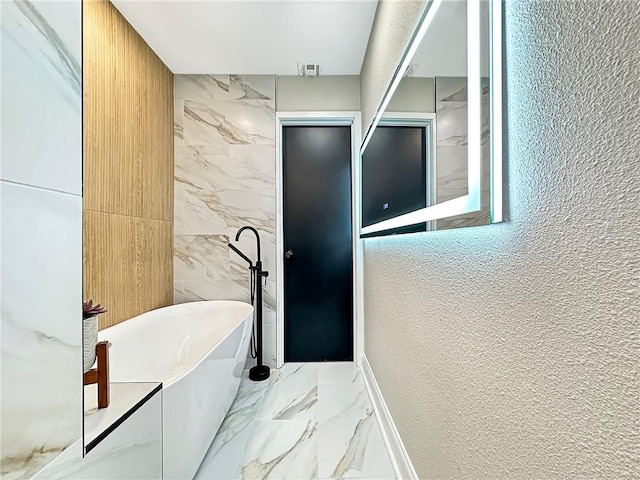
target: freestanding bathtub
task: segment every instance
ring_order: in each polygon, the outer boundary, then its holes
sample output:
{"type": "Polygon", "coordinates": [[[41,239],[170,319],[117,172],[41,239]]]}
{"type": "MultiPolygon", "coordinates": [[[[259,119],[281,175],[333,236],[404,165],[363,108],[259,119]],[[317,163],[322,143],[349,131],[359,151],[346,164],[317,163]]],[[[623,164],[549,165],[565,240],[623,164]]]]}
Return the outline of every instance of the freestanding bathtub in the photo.
{"type": "Polygon", "coordinates": [[[110,378],[112,382],[163,382],[163,479],[192,479],[237,393],[248,350],[254,309],[250,304],[232,301],[207,301],[175,305],[151,311],[99,332],[99,340],[110,340],[110,378]]]}

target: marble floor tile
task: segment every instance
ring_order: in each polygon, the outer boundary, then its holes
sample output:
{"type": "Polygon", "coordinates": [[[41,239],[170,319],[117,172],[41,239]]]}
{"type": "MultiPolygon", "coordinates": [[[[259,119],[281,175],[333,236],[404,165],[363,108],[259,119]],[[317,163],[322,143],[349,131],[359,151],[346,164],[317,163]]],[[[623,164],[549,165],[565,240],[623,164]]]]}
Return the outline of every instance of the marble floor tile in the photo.
{"type": "Polygon", "coordinates": [[[250,382],[246,369],[238,393],[220,430],[209,450],[197,474],[196,479],[236,480],[291,479],[300,480],[315,479],[332,480],[345,479],[392,480],[395,476],[359,369],[351,362],[339,363],[299,363],[287,364],[279,370],[273,370],[269,380],[262,382],[250,382]]]}
{"type": "Polygon", "coordinates": [[[318,384],[356,384],[364,386],[360,370],[353,362],[327,362],[317,364],[318,374],[318,384]]]}
{"type": "Polygon", "coordinates": [[[288,363],[280,369],[272,371],[271,386],[265,397],[258,413],[258,419],[263,420],[315,420],[317,416],[318,388],[317,379],[317,365],[309,363],[288,363]]]}
{"type": "Polygon", "coordinates": [[[249,370],[245,368],[239,389],[233,404],[230,408],[229,413],[233,413],[240,410],[250,407],[255,409],[256,413],[263,399],[265,394],[271,387],[271,379],[259,382],[255,382],[249,379],[249,370]]]}
{"type": "Polygon", "coordinates": [[[248,444],[244,464],[242,468],[242,480],[261,480],[265,479],[286,480],[314,479],[318,478],[317,446],[317,422],[313,420],[257,420],[252,437],[248,444]]]}
{"type": "Polygon", "coordinates": [[[321,478],[394,478],[394,473],[363,382],[350,383],[322,384],[318,386],[319,392],[318,417],[319,423],[318,452],[319,472],[321,478]]]}
{"type": "Polygon", "coordinates": [[[203,480],[216,479],[234,480],[242,477],[241,471],[247,449],[255,423],[255,418],[262,399],[270,385],[270,381],[260,382],[253,382],[248,379],[248,371],[245,370],[237,395],[230,409],[194,478],[203,480]]]}

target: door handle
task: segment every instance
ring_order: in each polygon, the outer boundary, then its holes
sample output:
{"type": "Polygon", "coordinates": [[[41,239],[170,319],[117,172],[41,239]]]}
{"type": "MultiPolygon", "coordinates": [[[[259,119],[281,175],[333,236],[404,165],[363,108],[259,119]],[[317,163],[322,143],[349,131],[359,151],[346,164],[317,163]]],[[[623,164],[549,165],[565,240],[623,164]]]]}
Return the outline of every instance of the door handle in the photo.
{"type": "Polygon", "coordinates": [[[294,254],[293,250],[287,250],[285,254],[285,258],[290,259],[294,254]]]}

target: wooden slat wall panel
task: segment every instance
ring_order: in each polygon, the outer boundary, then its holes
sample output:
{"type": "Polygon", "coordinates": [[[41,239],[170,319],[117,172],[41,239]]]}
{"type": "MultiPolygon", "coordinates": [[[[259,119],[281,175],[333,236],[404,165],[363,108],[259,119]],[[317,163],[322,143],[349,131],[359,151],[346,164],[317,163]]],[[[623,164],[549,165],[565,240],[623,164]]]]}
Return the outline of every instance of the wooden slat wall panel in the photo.
{"type": "Polygon", "coordinates": [[[117,324],[122,321],[153,309],[172,304],[173,246],[173,225],[169,222],[126,216],[122,216],[84,210],[84,264],[91,267],[84,270],[84,297],[96,299],[110,311],[99,317],[100,329],[117,324]]]}
{"type": "Polygon", "coordinates": [[[84,228],[84,297],[102,303],[110,312],[100,317],[100,329],[105,328],[149,310],[172,304],[173,289],[173,75],[109,1],[103,0],[85,0],[83,4],[84,160],[83,176],[84,228]]]}
{"type": "Polygon", "coordinates": [[[168,221],[173,221],[172,201],[173,197],[173,79],[172,74],[109,1],[103,0],[88,0],[83,3],[84,102],[85,138],[84,202],[86,209],[168,221]]]}
{"type": "Polygon", "coordinates": [[[173,223],[141,218],[137,219],[136,230],[137,243],[138,247],[136,252],[137,304],[137,314],[165,306],[173,303],[173,223]]]}
{"type": "Polygon", "coordinates": [[[90,298],[108,308],[108,313],[99,316],[99,329],[105,328],[135,315],[137,304],[136,253],[136,217],[107,214],[85,210],[83,234],[84,250],[83,295],[86,300],[90,298]]]}

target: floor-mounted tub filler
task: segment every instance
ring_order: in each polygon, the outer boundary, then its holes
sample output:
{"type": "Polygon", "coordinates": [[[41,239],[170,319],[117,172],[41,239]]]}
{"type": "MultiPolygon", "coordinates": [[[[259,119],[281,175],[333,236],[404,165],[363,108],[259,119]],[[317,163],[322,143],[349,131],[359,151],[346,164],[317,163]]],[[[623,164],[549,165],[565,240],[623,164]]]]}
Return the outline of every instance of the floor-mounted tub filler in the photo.
{"type": "Polygon", "coordinates": [[[155,381],[163,383],[163,477],[169,479],[192,478],[199,466],[236,395],[247,356],[253,318],[253,307],[248,303],[229,301],[207,301],[176,305],[155,310],[101,331],[99,335],[100,340],[109,340],[112,345],[110,349],[110,370],[111,382],[146,382],[155,381]]]}

